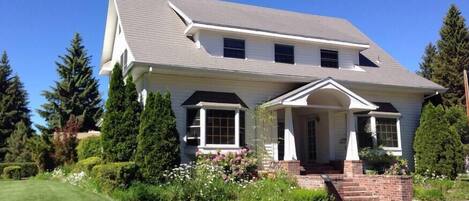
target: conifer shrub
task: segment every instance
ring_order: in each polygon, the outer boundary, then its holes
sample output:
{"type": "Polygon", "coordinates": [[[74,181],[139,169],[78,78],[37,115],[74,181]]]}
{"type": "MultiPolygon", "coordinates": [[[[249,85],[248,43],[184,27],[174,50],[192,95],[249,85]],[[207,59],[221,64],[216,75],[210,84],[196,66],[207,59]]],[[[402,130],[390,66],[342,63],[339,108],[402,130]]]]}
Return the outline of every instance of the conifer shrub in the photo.
{"type": "Polygon", "coordinates": [[[413,147],[415,152],[415,170],[417,174],[421,174],[427,176],[446,176],[454,179],[461,170],[463,166],[462,145],[460,138],[456,130],[455,126],[451,125],[447,118],[446,112],[441,105],[435,107],[430,103],[425,106],[421,115],[420,124],[416,131],[413,147]]]}
{"type": "Polygon", "coordinates": [[[9,166],[5,168],[4,168],[2,176],[6,179],[11,179],[20,180],[21,178],[21,167],[19,166],[9,166]]]}
{"type": "Polygon", "coordinates": [[[137,138],[138,143],[136,157],[136,162],[140,169],[143,179],[147,182],[152,183],[156,183],[164,180],[164,172],[171,169],[180,163],[179,135],[176,129],[176,119],[171,108],[171,101],[169,93],[162,95],[159,92],[155,93],[149,93],[144,110],[141,117],[139,134],[137,138]]]}
{"type": "Polygon", "coordinates": [[[80,172],[82,171],[86,173],[90,173],[93,167],[102,163],[102,159],[98,157],[91,157],[84,159],[77,162],[74,166],[74,171],[76,172],[80,172]]]}
{"type": "Polygon", "coordinates": [[[77,152],[78,158],[79,160],[83,160],[92,157],[100,157],[102,153],[101,138],[98,136],[91,136],[93,137],[89,137],[79,140],[79,142],[77,148],[77,152]]]}

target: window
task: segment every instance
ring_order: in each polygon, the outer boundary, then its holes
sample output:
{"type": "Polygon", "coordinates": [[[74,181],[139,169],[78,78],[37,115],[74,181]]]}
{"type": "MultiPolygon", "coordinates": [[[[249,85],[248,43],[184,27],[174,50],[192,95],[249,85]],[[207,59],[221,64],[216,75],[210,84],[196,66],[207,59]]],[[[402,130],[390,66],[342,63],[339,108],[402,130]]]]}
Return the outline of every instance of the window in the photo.
{"type": "Polygon", "coordinates": [[[275,62],[282,63],[294,64],[294,46],[287,45],[275,44],[275,62]]]}
{"type": "Polygon", "coordinates": [[[224,57],[235,58],[245,59],[245,41],[243,40],[227,38],[224,38],[224,57]]]}
{"type": "Polygon", "coordinates": [[[125,68],[127,65],[127,50],[123,50],[125,51],[121,54],[120,60],[120,64],[122,65],[122,68],[125,68]]]}
{"type": "Polygon", "coordinates": [[[240,139],[240,146],[244,146],[246,145],[245,138],[245,113],[244,111],[240,111],[239,115],[240,121],[239,131],[240,139]]]}
{"type": "Polygon", "coordinates": [[[393,118],[376,118],[376,129],[378,144],[379,146],[390,147],[398,147],[398,139],[397,134],[398,136],[397,127],[397,119],[393,118]]]}
{"type": "Polygon", "coordinates": [[[338,68],[338,51],[326,50],[322,49],[320,50],[321,58],[321,66],[323,67],[334,68],[338,68]]]}
{"type": "Polygon", "coordinates": [[[186,118],[186,133],[187,139],[186,137],[187,143],[188,145],[192,145],[196,146],[200,144],[200,109],[187,109],[186,118]]]}
{"type": "Polygon", "coordinates": [[[360,116],[358,117],[357,118],[357,136],[358,144],[359,148],[372,147],[373,145],[372,133],[371,126],[371,121],[370,123],[371,118],[367,116],[360,116]]]}
{"type": "Polygon", "coordinates": [[[207,110],[206,127],[206,144],[235,144],[235,111],[225,110],[207,110]]]}

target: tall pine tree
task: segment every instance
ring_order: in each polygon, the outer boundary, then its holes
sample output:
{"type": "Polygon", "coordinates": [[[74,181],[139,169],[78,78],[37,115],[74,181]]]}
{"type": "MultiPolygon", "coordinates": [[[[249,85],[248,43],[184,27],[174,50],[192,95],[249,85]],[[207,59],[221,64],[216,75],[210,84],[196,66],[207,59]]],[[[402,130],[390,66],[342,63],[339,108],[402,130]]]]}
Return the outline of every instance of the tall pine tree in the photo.
{"type": "Polygon", "coordinates": [[[3,53],[0,60],[0,162],[4,159],[6,148],[5,150],[6,141],[14,131],[17,123],[22,122],[26,125],[28,136],[32,131],[31,126],[30,115],[30,111],[27,106],[28,102],[27,92],[25,90],[23,85],[18,76],[12,76],[12,72],[8,57],[5,51],[3,53]]]}
{"type": "Polygon", "coordinates": [[[46,98],[48,102],[42,105],[42,109],[38,110],[39,115],[43,117],[47,122],[47,127],[39,126],[43,133],[50,133],[65,126],[66,123],[72,115],[76,116],[82,123],[79,131],[97,130],[96,124],[100,119],[103,111],[102,108],[101,98],[98,89],[98,83],[97,79],[93,77],[93,71],[90,62],[91,58],[88,54],[83,44],[81,36],[77,33],[75,34],[70,46],[67,50],[67,54],[63,56],[59,56],[60,61],[56,62],[59,79],[49,91],[44,91],[42,95],[46,98]]]}
{"type": "Polygon", "coordinates": [[[443,26],[440,31],[440,35],[441,39],[437,42],[438,51],[438,55],[435,62],[433,81],[449,89],[443,95],[443,104],[446,106],[463,104],[465,100],[464,95],[463,74],[463,70],[469,68],[469,36],[465,21],[458,8],[454,5],[452,5],[449,10],[444,20],[443,26]]]}
{"type": "Polygon", "coordinates": [[[425,51],[423,56],[422,57],[422,62],[418,65],[420,66],[420,70],[416,73],[423,77],[429,80],[432,80],[432,74],[433,76],[435,58],[437,54],[437,48],[431,43],[430,43],[425,47],[425,51]]]}

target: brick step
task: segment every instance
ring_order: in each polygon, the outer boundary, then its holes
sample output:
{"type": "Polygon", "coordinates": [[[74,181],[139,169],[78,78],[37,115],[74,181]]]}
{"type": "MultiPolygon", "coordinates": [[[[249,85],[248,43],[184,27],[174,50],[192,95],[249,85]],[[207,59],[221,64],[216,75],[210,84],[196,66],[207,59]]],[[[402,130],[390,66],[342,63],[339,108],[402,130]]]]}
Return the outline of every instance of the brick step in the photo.
{"type": "Polygon", "coordinates": [[[360,191],[365,191],[367,190],[363,187],[359,186],[342,186],[344,187],[340,187],[339,191],[341,192],[345,192],[360,191]]]}
{"type": "Polygon", "coordinates": [[[344,196],[343,199],[345,201],[379,201],[378,197],[374,196],[344,196]]]}
{"type": "Polygon", "coordinates": [[[372,193],[367,191],[347,191],[349,192],[345,192],[341,193],[341,195],[346,197],[353,196],[372,196],[372,193]]]}
{"type": "Polygon", "coordinates": [[[359,186],[359,184],[355,182],[347,181],[349,182],[342,182],[341,185],[342,187],[349,186],[359,186]]]}

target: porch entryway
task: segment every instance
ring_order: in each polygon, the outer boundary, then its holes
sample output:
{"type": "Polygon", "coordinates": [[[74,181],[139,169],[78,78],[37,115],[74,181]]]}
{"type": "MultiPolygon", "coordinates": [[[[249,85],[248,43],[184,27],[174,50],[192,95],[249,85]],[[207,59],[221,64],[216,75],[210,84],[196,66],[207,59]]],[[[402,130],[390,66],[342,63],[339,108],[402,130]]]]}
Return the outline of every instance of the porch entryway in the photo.
{"type": "Polygon", "coordinates": [[[364,111],[377,110],[377,106],[361,97],[330,78],[327,78],[322,80],[316,81],[294,90],[276,98],[262,105],[272,111],[277,123],[277,129],[273,129],[273,135],[278,137],[277,155],[273,158],[283,164],[296,174],[305,173],[327,173],[329,170],[335,173],[346,173],[350,169],[351,173],[360,171],[355,170],[354,161],[359,161],[357,141],[356,134],[354,113],[364,111]]]}

